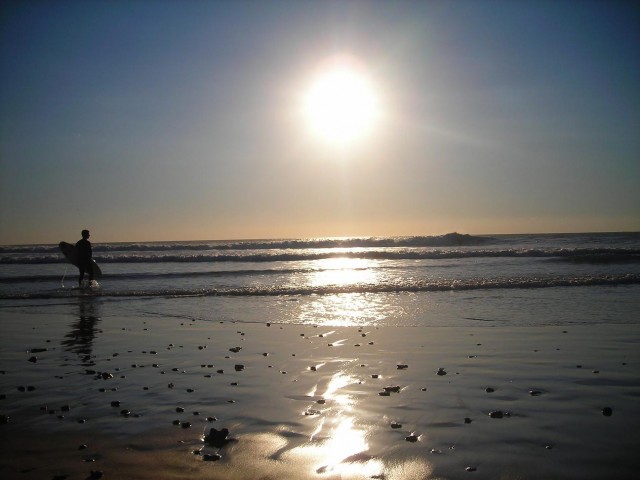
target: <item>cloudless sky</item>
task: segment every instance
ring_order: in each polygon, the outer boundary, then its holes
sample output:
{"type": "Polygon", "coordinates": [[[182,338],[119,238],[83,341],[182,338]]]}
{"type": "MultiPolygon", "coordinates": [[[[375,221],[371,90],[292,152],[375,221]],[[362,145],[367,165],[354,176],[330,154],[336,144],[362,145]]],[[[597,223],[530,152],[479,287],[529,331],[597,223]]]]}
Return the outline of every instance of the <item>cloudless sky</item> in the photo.
{"type": "Polygon", "coordinates": [[[90,228],[93,242],[335,236],[424,235],[452,232],[494,233],[640,230],[640,7],[635,1],[455,1],[176,1],[2,1],[0,31],[0,244],[76,241],[82,228],[90,228]],[[320,64],[340,53],[358,61],[375,86],[382,114],[368,137],[345,149],[313,137],[300,114],[300,99],[320,64]]]}

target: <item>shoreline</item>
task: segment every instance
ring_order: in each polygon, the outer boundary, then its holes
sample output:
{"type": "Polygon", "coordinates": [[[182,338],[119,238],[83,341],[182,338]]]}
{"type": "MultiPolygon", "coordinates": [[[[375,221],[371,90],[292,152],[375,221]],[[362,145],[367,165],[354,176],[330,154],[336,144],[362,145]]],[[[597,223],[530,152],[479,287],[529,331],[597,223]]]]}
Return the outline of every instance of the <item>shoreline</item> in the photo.
{"type": "Polygon", "coordinates": [[[92,471],[107,478],[155,479],[192,478],[364,479],[483,478],[631,478],[636,471],[634,455],[640,445],[638,399],[640,395],[640,327],[633,325],[426,327],[324,327],[273,323],[240,323],[185,320],[169,317],[101,317],[33,314],[2,311],[0,414],[10,418],[0,426],[0,475],[9,478],[89,478],[92,471]],[[211,428],[228,428],[230,441],[221,448],[202,442],[211,428]],[[206,454],[221,454],[221,460],[207,461],[206,454]]]}

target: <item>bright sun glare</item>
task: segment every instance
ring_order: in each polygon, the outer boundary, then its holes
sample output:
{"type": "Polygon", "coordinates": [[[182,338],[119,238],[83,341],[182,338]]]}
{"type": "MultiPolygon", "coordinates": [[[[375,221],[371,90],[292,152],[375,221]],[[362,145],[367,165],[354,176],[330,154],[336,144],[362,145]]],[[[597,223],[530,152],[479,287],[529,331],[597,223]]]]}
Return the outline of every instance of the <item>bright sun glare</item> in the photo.
{"type": "Polygon", "coordinates": [[[377,120],[378,112],[378,104],[376,94],[372,83],[364,71],[346,62],[337,62],[322,71],[312,82],[304,97],[303,104],[304,114],[309,125],[314,134],[333,144],[344,146],[362,138],[371,130],[377,120]]]}

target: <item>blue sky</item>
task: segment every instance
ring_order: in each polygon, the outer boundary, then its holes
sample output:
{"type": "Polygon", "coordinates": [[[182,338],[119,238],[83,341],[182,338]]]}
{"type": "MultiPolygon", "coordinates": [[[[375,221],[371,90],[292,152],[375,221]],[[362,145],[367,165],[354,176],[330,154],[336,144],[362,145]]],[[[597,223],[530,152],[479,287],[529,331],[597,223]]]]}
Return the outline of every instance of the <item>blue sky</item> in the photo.
{"type": "Polygon", "coordinates": [[[77,238],[82,227],[91,229],[94,242],[123,241],[441,234],[452,231],[480,233],[640,230],[640,7],[632,1],[441,1],[423,2],[277,1],[118,1],[2,2],[0,36],[0,243],[50,243],[77,238]],[[336,54],[348,55],[363,65],[376,90],[382,114],[369,136],[345,150],[310,137],[299,111],[300,98],[319,65],[336,54]]]}

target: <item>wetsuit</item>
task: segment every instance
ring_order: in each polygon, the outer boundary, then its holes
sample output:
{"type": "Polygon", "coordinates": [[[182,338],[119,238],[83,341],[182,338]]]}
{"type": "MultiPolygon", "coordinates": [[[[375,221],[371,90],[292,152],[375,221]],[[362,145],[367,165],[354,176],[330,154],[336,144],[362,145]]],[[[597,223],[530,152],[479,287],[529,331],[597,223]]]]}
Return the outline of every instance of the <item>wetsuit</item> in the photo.
{"type": "Polygon", "coordinates": [[[94,277],[93,269],[91,259],[92,261],[92,249],[90,241],[87,239],[83,238],[76,243],[76,247],[78,254],[79,281],[79,285],[82,286],[82,282],[86,271],[89,275],[89,281],[93,281],[94,277]]]}

